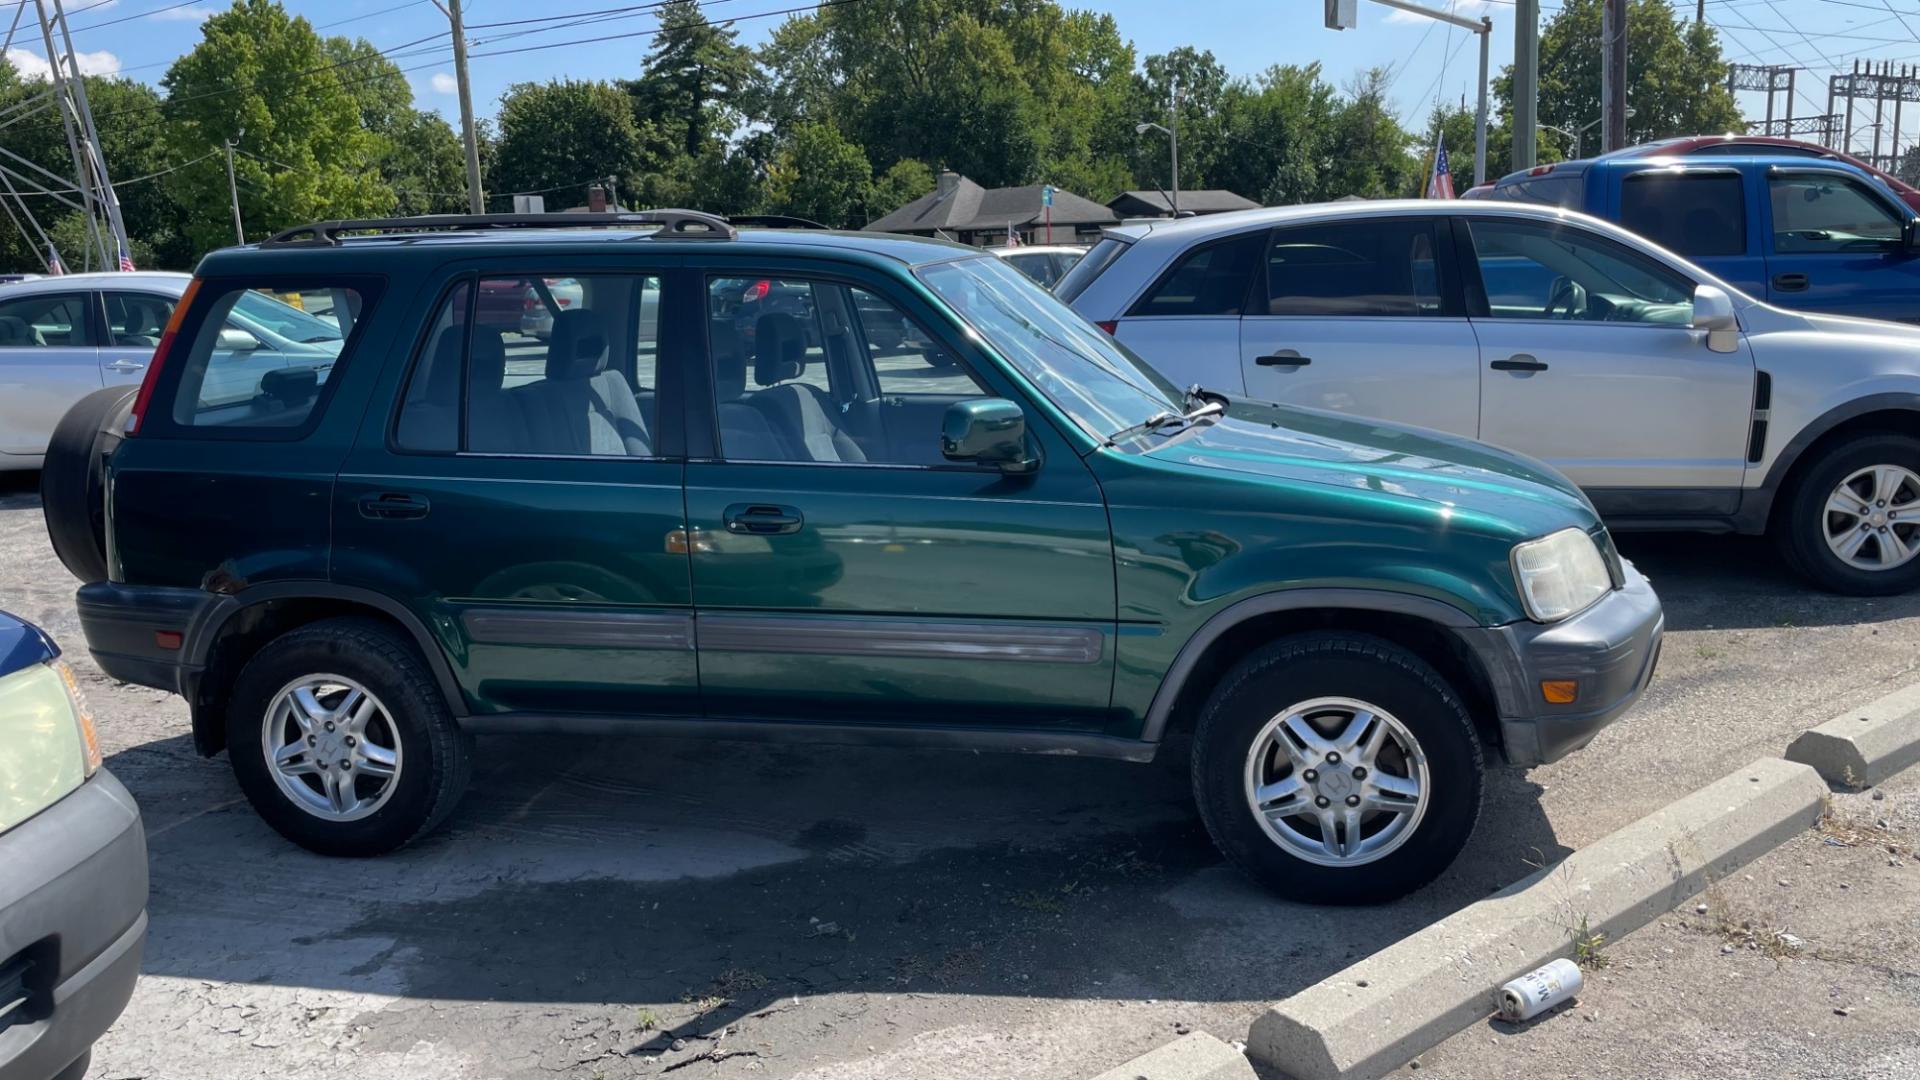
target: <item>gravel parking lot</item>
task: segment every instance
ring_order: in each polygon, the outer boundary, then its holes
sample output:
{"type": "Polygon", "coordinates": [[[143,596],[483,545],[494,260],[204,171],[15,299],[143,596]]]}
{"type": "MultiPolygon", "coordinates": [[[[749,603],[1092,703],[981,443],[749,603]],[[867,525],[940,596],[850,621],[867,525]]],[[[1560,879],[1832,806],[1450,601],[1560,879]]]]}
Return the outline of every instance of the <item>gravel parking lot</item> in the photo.
{"type": "MultiPolygon", "coordinates": [[[[1067,759],[680,741],[482,740],[472,790],[448,827],[403,853],[375,861],[321,860],[280,841],[245,806],[224,761],[196,757],[178,699],[106,680],[85,656],[68,577],[48,548],[30,478],[0,476],[0,607],[41,623],[67,645],[101,724],[111,767],[143,803],[153,858],[152,929],[143,981],[127,1014],[97,1049],[96,1078],[563,1077],[1058,1078],[1087,1076],[1194,1027],[1238,1038],[1261,1007],[1763,754],[1778,753],[1795,732],[1920,677],[1920,596],[1860,601],[1814,593],[1788,577],[1761,542],[1713,537],[1624,537],[1622,544],[1666,599],[1671,637],[1645,705],[1573,759],[1523,775],[1495,774],[1476,842],[1441,882],[1397,905],[1352,911],[1273,902],[1219,864],[1191,809],[1180,769],[1067,759]]],[[[1520,1031],[1485,1025],[1428,1054],[1421,1075],[1920,1076],[1920,869],[1913,865],[1920,792],[1911,780],[1837,799],[1834,821],[1717,889],[1705,915],[1688,908],[1616,944],[1583,1005],[1520,1031]]]]}

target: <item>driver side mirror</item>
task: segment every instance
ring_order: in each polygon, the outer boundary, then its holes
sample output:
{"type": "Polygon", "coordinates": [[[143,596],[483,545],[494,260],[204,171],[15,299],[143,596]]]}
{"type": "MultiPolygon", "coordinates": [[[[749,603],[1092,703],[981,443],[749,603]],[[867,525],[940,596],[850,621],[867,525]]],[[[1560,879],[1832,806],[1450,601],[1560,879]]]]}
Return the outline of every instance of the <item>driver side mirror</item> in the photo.
{"type": "Polygon", "coordinates": [[[263,343],[255,336],[246,330],[231,326],[224,326],[219,332],[216,346],[219,350],[234,352],[246,352],[260,349],[263,343]]]}
{"type": "Polygon", "coordinates": [[[1695,290],[1691,325],[1694,329],[1707,331],[1706,342],[1709,350],[1720,353],[1734,353],[1738,347],[1738,324],[1730,296],[1722,289],[1708,285],[1698,285],[1695,290]]]}
{"type": "Polygon", "coordinates": [[[943,418],[941,441],[942,454],[950,461],[992,465],[1007,473],[1029,473],[1038,468],[1038,461],[1027,450],[1024,412],[1015,402],[999,398],[975,398],[956,402],[948,407],[943,418]]]}

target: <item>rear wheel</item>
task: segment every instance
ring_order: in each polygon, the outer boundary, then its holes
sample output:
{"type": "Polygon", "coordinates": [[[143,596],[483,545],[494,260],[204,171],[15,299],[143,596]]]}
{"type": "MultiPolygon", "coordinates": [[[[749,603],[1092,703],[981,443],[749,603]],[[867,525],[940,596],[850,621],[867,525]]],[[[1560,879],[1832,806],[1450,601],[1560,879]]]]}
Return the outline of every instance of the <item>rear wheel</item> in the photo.
{"type": "Polygon", "coordinates": [[[91,393],[71,407],[52,430],[40,478],[43,512],[50,540],[57,556],[73,575],[85,583],[99,582],[109,577],[105,551],[105,464],[123,437],[124,425],[138,389],[130,387],[109,387],[91,393]]]}
{"type": "Polygon", "coordinates": [[[1920,440],[1899,434],[1857,436],[1828,452],[1799,480],[1777,525],[1776,540],[1789,562],[1814,582],[1831,591],[1854,595],[1890,595],[1909,591],[1920,585],[1920,440]]]}
{"type": "Polygon", "coordinates": [[[451,811],[467,781],[471,741],[457,726],[428,667],[411,642],[380,623],[362,618],[325,620],[290,632],[268,644],[241,669],[228,708],[228,750],[238,783],[262,817],[287,839],[324,855],[374,856],[401,847],[434,827],[451,811]]]}
{"type": "Polygon", "coordinates": [[[1249,876],[1287,899],[1322,904],[1376,903],[1394,899],[1431,881],[1451,863],[1471,835],[1481,807],[1483,767],[1478,739],[1460,698],[1434,670],[1412,653],[1384,640],[1361,634],[1321,633],[1286,638],[1260,649],[1240,664],[1215,692],[1196,729],[1192,773],[1196,799],[1207,828],[1224,854],[1249,876]]]}

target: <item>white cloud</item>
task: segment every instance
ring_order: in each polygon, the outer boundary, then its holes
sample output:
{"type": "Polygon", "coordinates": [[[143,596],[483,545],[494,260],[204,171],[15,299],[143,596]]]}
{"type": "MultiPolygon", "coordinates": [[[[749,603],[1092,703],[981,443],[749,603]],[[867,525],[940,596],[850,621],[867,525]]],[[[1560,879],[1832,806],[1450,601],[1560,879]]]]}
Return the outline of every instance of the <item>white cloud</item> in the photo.
{"type": "Polygon", "coordinates": [[[186,7],[166,7],[152,13],[149,17],[163,21],[187,21],[198,22],[203,21],[217,13],[217,9],[194,4],[186,7]]]}
{"type": "MultiPolygon", "coordinates": [[[[1477,20],[1493,10],[1492,0],[1423,0],[1424,6],[1445,11],[1449,10],[1456,15],[1477,20]]],[[[1384,21],[1388,23],[1429,25],[1436,23],[1430,17],[1395,8],[1388,10],[1384,21]]]]}
{"type": "MultiPolygon", "coordinates": [[[[4,56],[24,80],[48,81],[51,73],[50,65],[44,57],[27,49],[17,48],[7,48],[4,56]]],[[[115,75],[121,70],[122,62],[117,55],[109,51],[102,50],[94,52],[81,52],[76,54],[79,67],[83,74],[96,75],[115,75]]]]}
{"type": "Polygon", "coordinates": [[[457,79],[451,74],[444,72],[436,72],[431,76],[430,83],[435,92],[443,94],[453,94],[457,92],[458,84],[457,79]]]}

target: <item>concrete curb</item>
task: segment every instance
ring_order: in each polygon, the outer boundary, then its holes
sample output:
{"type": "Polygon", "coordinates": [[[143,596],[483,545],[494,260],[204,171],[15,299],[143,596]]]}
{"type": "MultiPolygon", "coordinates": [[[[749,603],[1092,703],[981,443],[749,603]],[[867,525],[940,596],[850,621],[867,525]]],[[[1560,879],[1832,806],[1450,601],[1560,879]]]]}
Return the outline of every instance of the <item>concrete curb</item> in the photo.
{"type": "Polygon", "coordinates": [[[1673,908],[1708,885],[1816,823],[1829,790],[1811,767],[1766,757],[1610,835],[1558,863],[1458,912],[1273,1006],[1253,1023],[1247,1055],[1302,1080],[1373,1080],[1492,1013],[1497,986],[1554,958],[1570,956],[1577,926],[1614,940],[1673,908]]]}
{"type": "Polygon", "coordinates": [[[1246,1057],[1232,1046],[1203,1032],[1195,1031],[1099,1075],[1093,1080],[1258,1080],[1246,1057]]]}
{"type": "Polygon", "coordinates": [[[1786,751],[1786,759],[1811,765],[1831,785],[1858,788],[1877,784],[1910,766],[1920,763],[1920,684],[1915,684],[1838,716],[1798,736],[1786,751]]]}

